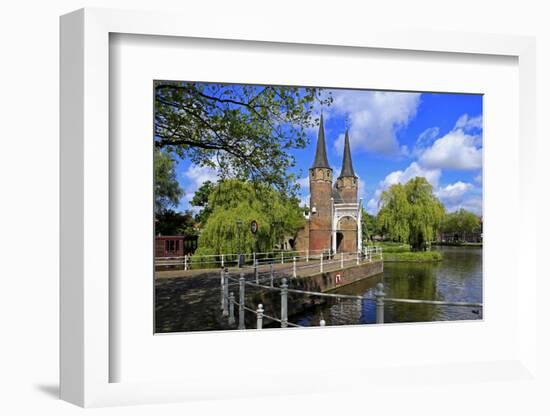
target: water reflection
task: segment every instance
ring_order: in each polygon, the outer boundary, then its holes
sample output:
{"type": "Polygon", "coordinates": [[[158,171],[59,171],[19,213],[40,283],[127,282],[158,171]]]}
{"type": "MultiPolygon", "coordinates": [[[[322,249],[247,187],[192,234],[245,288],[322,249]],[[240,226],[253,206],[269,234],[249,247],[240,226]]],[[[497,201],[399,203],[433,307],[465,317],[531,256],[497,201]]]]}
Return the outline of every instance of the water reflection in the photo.
{"type": "MultiPolygon", "coordinates": [[[[465,247],[443,247],[443,262],[430,264],[404,263],[385,263],[383,274],[375,278],[367,279],[339,289],[334,293],[361,295],[372,297],[376,284],[381,281],[384,283],[387,296],[397,298],[473,302],[482,302],[482,249],[465,247]]],[[[374,323],[376,319],[374,302],[369,300],[330,300],[299,316],[293,317],[293,321],[305,326],[318,325],[321,318],[325,319],[327,325],[345,325],[374,323]]],[[[423,322],[430,321],[479,319],[480,315],[475,313],[476,308],[468,307],[388,303],[385,308],[385,322],[423,322]]]]}

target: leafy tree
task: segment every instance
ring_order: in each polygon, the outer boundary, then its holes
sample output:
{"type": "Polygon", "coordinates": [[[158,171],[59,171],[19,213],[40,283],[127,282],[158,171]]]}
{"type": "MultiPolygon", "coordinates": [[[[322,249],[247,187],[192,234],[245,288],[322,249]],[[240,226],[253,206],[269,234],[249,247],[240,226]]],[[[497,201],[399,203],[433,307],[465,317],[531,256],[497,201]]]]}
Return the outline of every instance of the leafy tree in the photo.
{"type": "Polygon", "coordinates": [[[211,193],[215,186],[213,182],[209,181],[205,181],[197,190],[189,203],[193,206],[201,208],[200,212],[195,216],[196,221],[202,224],[206,223],[208,218],[212,211],[211,207],[208,204],[208,199],[211,193]]]}
{"type": "Polygon", "coordinates": [[[445,213],[443,205],[433,194],[432,186],[422,177],[416,177],[403,184],[393,185],[381,195],[381,208],[378,214],[378,218],[384,230],[390,238],[396,241],[409,243],[413,250],[425,249],[428,243],[434,240],[437,232],[441,226],[445,213]]]}
{"type": "Polygon", "coordinates": [[[381,207],[378,214],[378,220],[382,228],[384,234],[388,235],[392,239],[396,241],[405,242],[409,241],[410,229],[409,225],[410,209],[410,205],[407,198],[405,187],[401,184],[397,184],[392,186],[382,194],[380,201],[381,207]]]}
{"type": "Polygon", "coordinates": [[[451,213],[447,213],[445,217],[443,222],[442,229],[445,233],[459,234],[464,241],[466,233],[471,233],[479,229],[480,225],[480,218],[474,214],[462,208],[457,211],[451,213]]]}
{"type": "Polygon", "coordinates": [[[405,189],[410,207],[410,217],[409,225],[410,229],[409,244],[415,249],[426,248],[426,245],[435,239],[437,232],[440,228],[445,214],[445,209],[442,203],[432,194],[432,187],[424,177],[416,177],[408,181],[405,185],[405,189]]]}
{"type": "Polygon", "coordinates": [[[176,212],[172,210],[165,210],[156,215],[155,230],[156,235],[197,235],[196,223],[191,212],[187,211],[183,213],[176,212]]]}
{"type": "Polygon", "coordinates": [[[155,86],[155,146],[170,152],[174,152],[183,158],[189,158],[196,166],[206,166],[216,169],[222,179],[233,178],[263,182],[275,186],[279,191],[294,192],[297,187],[288,169],[296,163],[288,150],[294,148],[304,148],[307,143],[306,129],[319,123],[312,116],[315,100],[329,106],[333,97],[322,95],[320,89],[276,86],[261,86],[184,82],[156,81],[155,86]]]}
{"type": "Polygon", "coordinates": [[[178,205],[180,199],[183,195],[183,190],[180,186],[176,178],[175,164],[174,162],[168,153],[155,149],[154,154],[155,193],[155,213],[159,214],[169,209],[178,205]]]}
{"type": "Polygon", "coordinates": [[[271,250],[281,234],[290,234],[295,235],[304,224],[303,212],[299,205],[299,200],[294,197],[289,197],[265,185],[235,180],[225,180],[218,183],[209,195],[208,204],[212,211],[200,234],[197,254],[236,253],[239,241],[241,252],[264,251],[271,250]],[[256,220],[259,226],[256,236],[256,248],[253,234],[249,230],[249,226],[252,220],[256,220]],[[242,223],[239,236],[237,223],[240,219],[242,223]]]}
{"type": "Polygon", "coordinates": [[[379,225],[378,220],[376,216],[369,214],[363,207],[362,212],[362,220],[361,224],[362,228],[362,237],[363,241],[372,240],[372,237],[376,235],[382,235],[382,231],[379,225]]]}

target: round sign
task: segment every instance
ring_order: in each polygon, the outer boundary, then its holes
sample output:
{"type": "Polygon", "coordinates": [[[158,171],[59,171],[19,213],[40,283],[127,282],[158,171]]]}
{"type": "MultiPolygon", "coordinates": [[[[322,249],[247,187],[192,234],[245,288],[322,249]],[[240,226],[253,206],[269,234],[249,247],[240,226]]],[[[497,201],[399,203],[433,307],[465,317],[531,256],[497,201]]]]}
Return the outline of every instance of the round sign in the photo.
{"type": "Polygon", "coordinates": [[[257,224],[256,220],[252,220],[250,224],[250,229],[253,234],[255,234],[257,232],[258,228],[258,222],[257,224]]]}

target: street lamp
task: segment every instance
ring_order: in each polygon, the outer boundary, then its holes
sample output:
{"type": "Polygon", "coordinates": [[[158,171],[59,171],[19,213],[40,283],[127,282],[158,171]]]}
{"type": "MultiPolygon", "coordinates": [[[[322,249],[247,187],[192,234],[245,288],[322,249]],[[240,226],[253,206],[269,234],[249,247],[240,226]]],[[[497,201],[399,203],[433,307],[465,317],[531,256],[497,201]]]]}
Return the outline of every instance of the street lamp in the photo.
{"type": "Polygon", "coordinates": [[[272,226],[277,242],[279,245],[279,249],[281,250],[283,249],[281,241],[280,232],[280,228],[282,225],[282,221],[276,220],[277,221],[273,221],[272,226]]]}
{"type": "Polygon", "coordinates": [[[242,225],[242,220],[238,219],[237,219],[236,223],[237,227],[237,247],[238,263],[238,267],[241,268],[243,263],[242,258],[240,242],[241,229],[242,225]]]}

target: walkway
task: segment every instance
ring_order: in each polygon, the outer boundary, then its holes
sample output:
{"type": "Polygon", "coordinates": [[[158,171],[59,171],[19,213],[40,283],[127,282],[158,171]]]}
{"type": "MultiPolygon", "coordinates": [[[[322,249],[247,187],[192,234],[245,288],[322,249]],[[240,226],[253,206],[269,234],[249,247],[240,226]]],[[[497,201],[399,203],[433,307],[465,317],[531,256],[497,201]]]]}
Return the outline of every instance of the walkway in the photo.
{"type": "MultiPolygon", "coordinates": [[[[322,272],[329,272],[353,266],[367,262],[369,260],[365,258],[358,260],[356,254],[336,254],[333,259],[323,259],[322,264],[322,272]]],[[[204,269],[186,270],[173,270],[155,271],[155,279],[172,278],[195,277],[199,276],[202,277],[212,276],[219,277],[220,273],[220,269],[204,269]]],[[[319,258],[312,258],[307,261],[303,258],[296,262],[296,276],[301,277],[305,277],[317,274],[321,272],[321,262],[319,258]]],[[[288,274],[289,276],[293,274],[294,266],[293,262],[283,263],[277,262],[273,264],[273,270],[278,274],[288,274]]],[[[236,267],[227,267],[228,271],[232,274],[243,272],[246,276],[254,273],[253,266],[247,265],[240,269],[236,267]]],[[[270,271],[271,264],[260,264],[258,267],[258,273],[266,273],[270,271]]]]}

